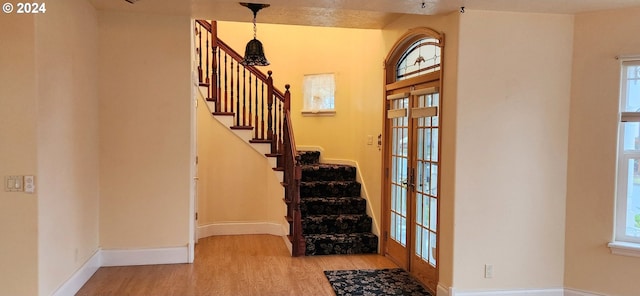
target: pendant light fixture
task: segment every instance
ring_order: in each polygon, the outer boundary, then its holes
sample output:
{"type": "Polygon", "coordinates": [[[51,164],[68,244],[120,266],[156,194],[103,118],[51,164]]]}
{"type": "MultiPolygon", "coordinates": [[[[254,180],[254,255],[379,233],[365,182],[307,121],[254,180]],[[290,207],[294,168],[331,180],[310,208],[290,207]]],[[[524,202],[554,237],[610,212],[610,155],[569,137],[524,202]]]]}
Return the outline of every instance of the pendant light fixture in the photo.
{"type": "Polygon", "coordinates": [[[246,66],[266,66],[270,64],[264,55],[264,51],[262,43],[256,38],[256,34],[257,30],[256,21],[257,12],[263,8],[269,7],[271,5],[267,4],[248,3],[240,2],[241,5],[246,7],[250,9],[253,13],[253,22],[254,38],[248,42],[246,46],[244,59],[240,63],[246,66]]]}

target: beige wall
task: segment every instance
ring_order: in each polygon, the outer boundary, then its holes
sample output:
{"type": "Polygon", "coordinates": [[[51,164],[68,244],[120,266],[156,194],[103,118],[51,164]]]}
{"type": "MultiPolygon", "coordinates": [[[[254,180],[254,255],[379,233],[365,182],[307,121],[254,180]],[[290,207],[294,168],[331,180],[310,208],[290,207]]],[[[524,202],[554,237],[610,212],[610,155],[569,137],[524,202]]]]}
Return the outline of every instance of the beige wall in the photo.
{"type": "Polygon", "coordinates": [[[637,37],[636,28],[640,27],[640,8],[624,10],[581,14],[576,16],[575,25],[574,54],[569,142],[569,152],[567,194],[565,286],[572,288],[619,296],[638,295],[636,280],[640,275],[640,258],[612,255],[606,245],[613,237],[614,204],[617,136],[619,77],[620,67],[614,56],[628,54],[640,54],[640,41],[637,37]]]}
{"type": "Polygon", "coordinates": [[[481,289],[493,290],[502,289],[559,288],[563,286],[564,255],[564,238],[568,124],[572,52],[573,16],[558,15],[473,11],[469,10],[460,17],[455,183],[454,287],[460,290],[481,289]],[[494,265],[494,277],[490,279],[483,278],[485,263],[494,265]]]}
{"type": "Polygon", "coordinates": [[[38,251],[39,295],[50,295],[98,250],[98,138],[97,55],[97,15],[91,4],[81,0],[67,0],[46,4],[52,13],[42,14],[36,18],[36,53],[38,80],[38,107],[32,111],[37,112],[38,138],[37,150],[38,160],[37,182],[38,190],[38,251]]]}
{"type": "MultiPolygon", "coordinates": [[[[6,175],[35,175],[37,171],[37,97],[35,51],[35,18],[29,15],[3,14],[0,18],[0,38],[2,42],[0,49],[0,136],[0,177],[3,183],[6,175]]],[[[4,185],[0,189],[0,234],[1,238],[0,250],[0,295],[38,295],[38,225],[37,194],[13,193],[4,191],[4,185]]]]}
{"type": "Polygon", "coordinates": [[[185,246],[189,239],[189,209],[191,152],[190,121],[191,90],[190,85],[190,19],[186,17],[121,13],[115,12],[100,12],[98,17],[99,49],[99,61],[100,157],[100,245],[106,249],[148,248],[185,246]]]}

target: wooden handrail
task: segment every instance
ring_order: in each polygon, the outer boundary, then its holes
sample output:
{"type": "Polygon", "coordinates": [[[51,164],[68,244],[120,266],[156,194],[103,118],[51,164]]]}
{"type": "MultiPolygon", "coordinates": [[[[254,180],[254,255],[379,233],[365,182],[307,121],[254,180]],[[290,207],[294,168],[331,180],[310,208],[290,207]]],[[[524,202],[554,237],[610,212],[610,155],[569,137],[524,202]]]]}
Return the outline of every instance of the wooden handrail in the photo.
{"type": "MultiPolygon", "coordinates": [[[[238,62],[241,62],[244,58],[237,52],[222,40],[217,37],[217,34],[212,34],[216,32],[212,32],[213,25],[206,21],[202,20],[196,20],[197,23],[201,25],[209,32],[213,35],[212,42],[213,47],[217,46],[229,54],[232,58],[238,62]]],[[[255,66],[243,66],[261,80],[266,82],[267,76],[255,66]]],[[[278,89],[274,87],[274,92],[277,97],[283,101],[284,101],[284,93],[278,89]]]]}
{"type": "MultiPolygon", "coordinates": [[[[306,244],[302,234],[302,223],[300,191],[300,185],[302,174],[301,158],[296,149],[294,134],[291,122],[291,117],[290,110],[286,109],[284,116],[284,124],[285,128],[284,135],[285,151],[284,155],[285,159],[285,179],[286,187],[285,199],[289,205],[288,210],[288,217],[292,219],[290,230],[290,240],[292,243],[292,256],[305,256],[306,244]]],[[[288,88],[285,94],[289,95],[288,88]]]]}

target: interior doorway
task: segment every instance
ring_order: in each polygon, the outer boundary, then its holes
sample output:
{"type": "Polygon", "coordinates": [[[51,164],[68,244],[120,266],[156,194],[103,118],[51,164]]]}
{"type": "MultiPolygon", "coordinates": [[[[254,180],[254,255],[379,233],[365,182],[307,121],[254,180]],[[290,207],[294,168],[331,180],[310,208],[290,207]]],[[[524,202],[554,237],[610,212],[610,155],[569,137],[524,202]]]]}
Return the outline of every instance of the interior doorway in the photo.
{"type": "Polygon", "coordinates": [[[410,31],[399,40],[389,54],[385,62],[385,129],[383,187],[383,253],[399,265],[409,271],[435,293],[438,281],[438,246],[440,182],[439,178],[441,165],[440,156],[441,128],[440,129],[441,101],[443,35],[427,28],[417,28],[410,31]]]}

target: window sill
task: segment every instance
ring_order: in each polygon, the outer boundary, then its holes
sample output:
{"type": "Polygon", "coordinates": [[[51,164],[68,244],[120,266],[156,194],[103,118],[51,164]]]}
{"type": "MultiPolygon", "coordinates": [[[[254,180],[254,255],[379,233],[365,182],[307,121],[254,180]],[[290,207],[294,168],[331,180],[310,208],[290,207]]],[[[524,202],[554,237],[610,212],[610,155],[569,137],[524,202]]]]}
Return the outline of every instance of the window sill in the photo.
{"type": "Polygon", "coordinates": [[[303,116],[335,116],[336,112],[335,110],[313,110],[315,111],[309,110],[302,110],[301,112],[303,116]]]}
{"type": "Polygon", "coordinates": [[[622,242],[612,242],[607,245],[611,249],[611,253],[617,255],[640,257],[640,244],[636,243],[622,242]]]}

